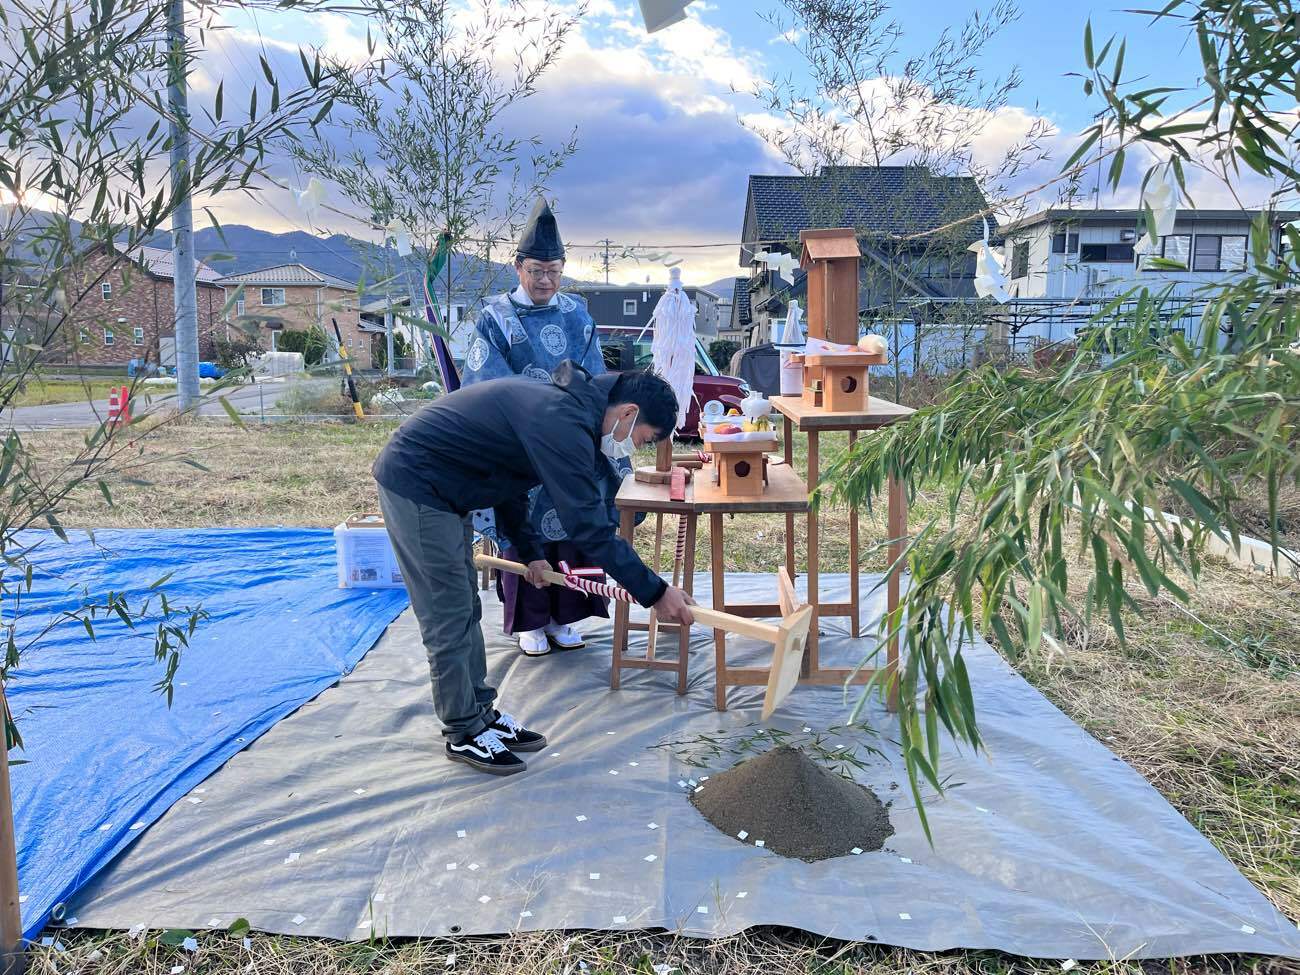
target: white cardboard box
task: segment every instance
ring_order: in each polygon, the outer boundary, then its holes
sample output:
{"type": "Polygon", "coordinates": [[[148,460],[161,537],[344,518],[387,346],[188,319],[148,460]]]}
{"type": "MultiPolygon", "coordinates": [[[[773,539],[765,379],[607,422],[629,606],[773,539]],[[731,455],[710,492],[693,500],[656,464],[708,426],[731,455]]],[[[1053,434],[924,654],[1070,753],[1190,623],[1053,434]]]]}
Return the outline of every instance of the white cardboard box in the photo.
{"type": "Polygon", "coordinates": [[[381,514],[363,514],[351,517],[334,528],[338,582],[339,588],[402,588],[404,584],[381,514]]]}

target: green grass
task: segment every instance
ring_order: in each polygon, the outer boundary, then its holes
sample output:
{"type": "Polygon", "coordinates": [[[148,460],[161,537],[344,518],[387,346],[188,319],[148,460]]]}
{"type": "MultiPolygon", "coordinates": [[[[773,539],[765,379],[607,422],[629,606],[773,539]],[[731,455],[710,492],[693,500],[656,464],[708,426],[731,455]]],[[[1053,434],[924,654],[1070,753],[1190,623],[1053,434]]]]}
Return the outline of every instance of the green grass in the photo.
{"type": "Polygon", "coordinates": [[[80,381],[41,379],[37,377],[28,381],[23,389],[15,394],[7,405],[12,407],[43,406],[108,399],[110,389],[130,384],[129,380],[123,379],[114,381],[99,379],[80,381]]]}

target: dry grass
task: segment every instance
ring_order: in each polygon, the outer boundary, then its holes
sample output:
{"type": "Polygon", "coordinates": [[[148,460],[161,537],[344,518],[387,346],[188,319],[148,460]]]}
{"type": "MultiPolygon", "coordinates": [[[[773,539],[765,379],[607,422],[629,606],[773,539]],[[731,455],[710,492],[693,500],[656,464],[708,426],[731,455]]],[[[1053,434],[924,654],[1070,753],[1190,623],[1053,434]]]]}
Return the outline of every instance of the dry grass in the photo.
{"type": "MultiPolygon", "coordinates": [[[[1122,650],[1107,627],[1076,628],[1066,636],[1066,653],[1051,659],[1020,660],[1019,669],[1063,710],[1143,774],[1293,921],[1300,918],[1300,585],[1211,564],[1189,609],[1140,596],[1141,610],[1127,614],[1128,646],[1122,650]]],[[[938,975],[1012,972],[1055,973],[1060,966],[986,952],[924,954],[872,945],[845,945],[782,929],[757,929],[716,943],[648,933],[542,933],[487,939],[342,945],[325,941],[254,935],[247,951],[234,939],[206,934],[197,955],[122,935],[67,934],[66,951],[36,950],[32,970],[39,973],[165,973],[183,963],[187,972],[250,971],[260,973],[406,972],[543,973],[596,973],[652,975],[655,965],[670,964],[686,975],[744,973],[822,975],[905,971],[938,975]],[[451,952],[457,954],[454,969],[444,967],[451,952]]],[[[150,487],[118,484],[111,508],[93,486],[67,506],[65,524],[101,527],[285,524],[330,526],[350,512],[374,507],[376,495],[367,471],[392,426],[342,425],[241,429],[200,425],[161,430],[147,444],[150,457],[189,453],[213,469],[208,475],[173,461],[149,472],[150,487]]],[[[727,569],[766,572],[784,559],[784,517],[753,515],[728,527],[727,569]]],[[[1300,974],[1300,962],[1242,957],[1081,966],[1079,971],[1244,972],[1300,974]]],[[[847,515],[829,508],[823,515],[823,571],[847,568],[847,515]]],[[[74,449],[80,435],[53,431],[26,438],[50,464],[74,449]]],[[[884,538],[882,518],[863,517],[864,568],[882,568],[884,553],[866,551],[870,542],[884,538]]],[[[940,497],[919,498],[913,509],[913,524],[939,511],[940,497]]],[[[638,532],[638,548],[652,551],[652,518],[638,532]]],[[[703,531],[696,565],[708,568],[707,531],[703,531]]]]}
{"type": "MultiPolygon", "coordinates": [[[[333,527],[349,513],[377,509],[377,491],[368,469],[392,430],[391,424],[286,424],[242,429],[220,422],[199,421],[160,427],[139,439],[140,454],[120,475],[107,477],[113,499],[111,505],[92,483],[63,508],[62,522],[69,527],[117,528],[287,525],[333,527]],[[209,468],[205,472],[180,461],[186,457],[209,468]],[[145,485],[128,483],[126,477],[148,481],[145,485]]],[[[83,431],[47,430],[23,435],[44,466],[52,467],[71,458],[84,439],[83,431]]]]}
{"type": "MultiPolygon", "coordinates": [[[[713,942],[665,933],[540,932],[488,938],[406,940],[350,944],[299,938],[254,936],[245,950],[238,938],[204,936],[195,955],[158,944],[157,937],[133,939],[121,933],[104,936],[78,934],[67,937],[64,952],[42,949],[34,953],[31,975],[133,974],[168,975],[176,965],[191,973],[251,972],[260,975],[409,975],[446,972],[491,975],[667,975],[670,969],[680,975],[1006,975],[1013,973],[1061,974],[1059,962],[1036,962],[990,952],[925,953],[861,943],[849,944],[816,938],[792,929],[758,928],[713,942]]],[[[1082,964],[1073,970],[1081,975],[1197,975],[1213,973],[1295,975],[1300,965],[1283,959],[1202,957],[1140,963],[1121,960],[1082,964]]]]}

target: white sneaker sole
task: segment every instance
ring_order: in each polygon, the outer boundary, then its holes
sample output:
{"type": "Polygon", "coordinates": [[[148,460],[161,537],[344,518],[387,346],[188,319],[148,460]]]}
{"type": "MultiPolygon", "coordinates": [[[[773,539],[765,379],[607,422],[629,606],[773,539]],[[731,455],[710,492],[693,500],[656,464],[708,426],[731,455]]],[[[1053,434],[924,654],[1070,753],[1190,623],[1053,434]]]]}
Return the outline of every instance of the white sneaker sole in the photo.
{"type": "Polygon", "coordinates": [[[444,750],[446,755],[450,760],[467,765],[477,770],[490,774],[502,776],[516,774],[527,770],[526,763],[521,759],[519,765],[505,767],[492,765],[484,762],[475,756],[452,751],[444,750]]]}

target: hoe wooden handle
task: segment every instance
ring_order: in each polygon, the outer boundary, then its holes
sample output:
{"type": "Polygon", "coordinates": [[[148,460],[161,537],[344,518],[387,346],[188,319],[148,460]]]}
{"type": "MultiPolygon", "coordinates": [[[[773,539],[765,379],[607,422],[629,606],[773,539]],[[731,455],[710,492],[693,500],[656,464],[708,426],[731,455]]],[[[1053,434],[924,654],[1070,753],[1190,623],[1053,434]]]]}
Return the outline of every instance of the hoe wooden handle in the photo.
{"type": "MultiPolygon", "coordinates": [[[[696,621],[710,627],[751,637],[775,644],[780,639],[780,629],[776,626],[718,611],[708,607],[693,605],[690,610],[696,621]]],[[[475,564],[480,567],[490,567],[522,576],[527,573],[527,565],[486,555],[476,555],[475,564]]],[[[543,580],[552,585],[567,586],[569,581],[563,574],[552,570],[542,572],[543,580]]]]}

